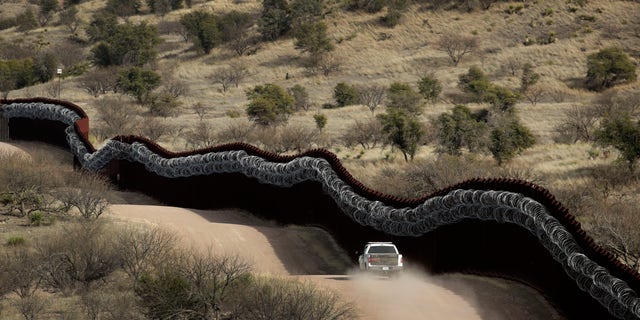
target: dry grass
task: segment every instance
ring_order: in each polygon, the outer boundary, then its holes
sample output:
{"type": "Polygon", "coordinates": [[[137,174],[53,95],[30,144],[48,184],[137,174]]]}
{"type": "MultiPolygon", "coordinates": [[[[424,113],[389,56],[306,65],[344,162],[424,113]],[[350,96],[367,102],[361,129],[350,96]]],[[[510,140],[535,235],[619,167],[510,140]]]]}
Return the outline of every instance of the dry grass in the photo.
{"type": "MultiPolygon", "coordinates": [[[[494,82],[514,88],[519,85],[519,78],[505,72],[505,64],[512,60],[522,64],[529,61],[541,75],[540,85],[553,93],[534,106],[523,100],[516,106],[522,120],[536,135],[539,144],[514,161],[514,165],[532,166],[538,170],[555,174],[576,170],[575,166],[588,166],[594,161],[588,160],[590,147],[557,145],[553,141],[554,127],[562,121],[566,110],[576,104],[589,103],[596,95],[579,88],[579,80],[584,77],[586,56],[605,46],[618,45],[633,51],[640,45],[636,24],[640,19],[637,14],[640,4],[627,1],[590,1],[588,5],[570,12],[567,3],[550,0],[541,0],[533,3],[511,2],[494,4],[490,10],[467,13],[456,11],[429,11],[416,6],[407,11],[400,25],[393,28],[383,27],[377,22],[384,12],[374,15],[349,12],[334,8],[327,17],[329,33],[336,43],[335,54],[343,64],[339,72],[327,76],[310,74],[302,65],[302,56],[294,48],[292,38],[263,44],[256,54],[238,57],[225,48],[216,48],[209,56],[197,56],[189,49],[191,45],[177,35],[164,35],[166,52],[161,53],[156,65],[161,73],[189,86],[189,95],[180,98],[184,109],[179,117],[169,119],[175,126],[187,128],[199,118],[189,107],[199,102],[210,109],[205,120],[215,127],[223,129],[232,121],[228,115],[232,113],[243,115],[246,104],[245,90],[257,84],[275,83],[287,88],[297,84],[306,86],[315,109],[297,113],[289,119],[292,124],[314,127],[313,115],[319,112],[329,117],[325,133],[329,148],[340,155],[355,172],[365,162],[377,163],[385,159],[399,159],[398,153],[388,148],[362,151],[358,148],[348,150],[337,143],[345,130],[357,120],[372,116],[365,106],[357,106],[328,110],[318,109],[324,103],[333,102],[333,87],[339,82],[388,85],[393,82],[414,82],[424,75],[432,72],[443,84],[445,94],[457,93],[457,77],[473,65],[480,65],[494,82]],[[482,50],[466,58],[455,68],[436,44],[440,36],[447,33],[474,35],[480,42],[482,50]],[[223,93],[221,86],[213,83],[208,77],[229,63],[238,63],[247,67],[251,74],[238,86],[223,93]],[[526,46],[522,44],[527,36],[534,37],[554,31],[558,40],[553,44],[526,46]],[[526,5],[518,15],[505,13],[509,6],[526,5]],[[594,17],[595,21],[579,20],[579,16],[594,17]]],[[[77,78],[63,79],[61,98],[83,106],[96,126],[95,99],[77,87],[77,78]]],[[[235,10],[259,13],[260,2],[224,0],[212,2],[198,2],[193,7],[220,13],[235,10]]],[[[450,109],[453,103],[444,100],[427,107],[422,117],[423,122],[450,109]]],[[[78,7],[85,22],[105,4],[104,0],[85,1],[78,7]]],[[[190,9],[180,9],[161,18],[151,15],[132,17],[131,21],[175,21],[190,9]]],[[[47,95],[47,84],[10,92],[10,97],[38,96],[47,95]]],[[[170,150],[183,150],[186,145],[183,139],[172,137],[159,142],[170,150]]],[[[0,33],[3,38],[23,37],[28,41],[44,29],[37,29],[26,35],[15,35],[11,29],[0,33]]],[[[60,27],[49,27],[47,33],[51,39],[63,39],[66,31],[60,27]]],[[[418,158],[432,157],[432,148],[426,147],[419,150],[418,158]]],[[[18,1],[2,7],[4,13],[27,1],[18,1]]],[[[640,85],[627,85],[624,90],[636,90],[640,85]]]]}

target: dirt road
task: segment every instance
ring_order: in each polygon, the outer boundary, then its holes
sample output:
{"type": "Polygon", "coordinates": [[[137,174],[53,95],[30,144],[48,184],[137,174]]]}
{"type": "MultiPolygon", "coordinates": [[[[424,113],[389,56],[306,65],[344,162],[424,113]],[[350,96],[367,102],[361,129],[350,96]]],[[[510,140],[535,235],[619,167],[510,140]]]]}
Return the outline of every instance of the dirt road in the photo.
{"type": "Polygon", "coordinates": [[[210,211],[150,205],[117,204],[111,207],[111,217],[128,221],[160,225],[176,232],[185,244],[222,253],[234,253],[252,263],[254,272],[282,276],[295,276],[333,290],[354,303],[364,320],[411,319],[561,319],[542,297],[529,288],[511,281],[462,275],[429,276],[418,270],[410,270],[397,279],[368,276],[352,272],[354,267],[345,253],[339,250],[328,235],[319,229],[298,227],[284,227],[258,219],[247,213],[235,211],[210,211]]]}

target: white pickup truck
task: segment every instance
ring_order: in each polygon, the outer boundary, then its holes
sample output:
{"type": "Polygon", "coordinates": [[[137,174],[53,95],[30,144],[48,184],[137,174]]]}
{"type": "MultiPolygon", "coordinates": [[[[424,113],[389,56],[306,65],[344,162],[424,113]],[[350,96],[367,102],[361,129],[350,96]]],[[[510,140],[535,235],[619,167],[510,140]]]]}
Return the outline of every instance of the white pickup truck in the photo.
{"type": "Polygon", "coordinates": [[[390,242],[368,242],[365,246],[363,252],[358,257],[360,270],[365,271],[371,271],[390,275],[400,272],[403,268],[402,253],[401,255],[394,244],[390,242]]]}

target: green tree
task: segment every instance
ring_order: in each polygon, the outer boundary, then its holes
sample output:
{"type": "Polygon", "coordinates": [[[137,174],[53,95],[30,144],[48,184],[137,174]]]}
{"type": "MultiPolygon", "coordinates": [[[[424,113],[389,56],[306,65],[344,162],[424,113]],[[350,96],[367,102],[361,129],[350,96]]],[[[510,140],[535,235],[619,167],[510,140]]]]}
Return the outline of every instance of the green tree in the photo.
{"type": "Polygon", "coordinates": [[[324,0],[293,0],[290,5],[291,23],[293,28],[298,28],[301,24],[307,23],[314,22],[322,18],[324,11],[325,3],[324,5],[324,0]]]}
{"type": "Polygon", "coordinates": [[[612,146],[620,152],[621,158],[626,161],[630,172],[634,172],[637,160],[640,159],[640,122],[634,121],[628,113],[605,117],[602,120],[600,129],[596,131],[596,140],[605,145],[612,146]]]}
{"type": "Polygon", "coordinates": [[[344,106],[357,104],[359,101],[359,92],[355,86],[349,85],[343,82],[341,82],[335,85],[334,92],[334,98],[336,102],[338,107],[344,107],[344,106]]]}
{"type": "Polygon", "coordinates": [[[38,21],[35,14],[31,8],[27,8],[25,11],[16,16],[17,30],[21,32],[26,32],[34,29],[38,27],[39,25],[38,21]]]}
{"type": "Polygon", "coordinates": [[[94,14],[89,24],[85,30],[90,41],[94,43],[101,41],[106,40],[115,35],[116,31],[118,27],[118,19],[116,15],[105,12],[101,12],[103,13],[94,14]]]}
{"type": "Polygon", "coordinates": [[[510,114],[500,117],[491,131],[490,138],[489,149],[493,156],[500,166],[504,163],[509,161],[526,149],[532,147],[535,143],[535,138],[528,128],[527,128],[520,123],[516,116],[512,114],[510,114]]]}
{"type": "Polygon", "coordinates": [[[173,10],[181,9],[183,6],[183,0],[147,0],[147,4],[153,13],[158,15],[163,16],[167,13],[173,10]]]}
{"type": "Polygon", "coordinates": [[[78,15],[78,10],[76,6],[72,5],[65,8],[65,9],[60,12],[59,21],[62,25],[66,26],[71,33],[75,34],[82,22],[78,15]]]}
{"type": "Polygon", "coordinates": [[[311,22],[303,23],[296,29],[294,46],[302,52],[308,52],[312,61],[318,61],[324,53],[334,50],[334,46],[329,38],[327,34],[327,27],[325,23],[321,21],[311,22]]]}
{"type": "Polygon", "coordinates": [[[328,120],[326,115],[321,113],[318,113],[313,116],[315,124],[318,129],[318,130],[322,131],[326,125],[328,120]]]}
{"type": "Polygon", "coordinates": [[[422,98],[421,94],[417,92],[407,83],[401,83],[397,82],[391,84],[388,90],[387,94],[387,98],[389,101],[388,107],[400,109],[412,115],[416,115],[421,113],[424,106],[423,105],[421,100],[422,98]]]}
{"type": "Polygon", "coordinates": [[[418,148],[420,142],[424,134],[421,124],[417,121],[415,117],[411,116],[403,110],[396,108],[388,108],[386,113],[377,115],[377,117],[383,125],[383,130],[387,135],[387,139],[390,144],[400,149],[403,154],[405,161],[413,160],[418,148]]]}
{"type": "Polygon", "coordinates": [[[140,67],[154,60],[157,54],[154,47],[161,42],[161,40],[155,27],[143,22],[135,25],[130,23],[121,24],[117,26],[114,34],[102,42],[92,48],[92,60],[96,65],[104,67],[111,65],[122,65],[126,64],[140,67]]]}
{"type": "Polygon", "coordinates": [[[220,30],[218,27],[217,17],[212,13],[203,11],[193,11],[181,17],[180,22],[186,29],[190,36],[190,38],[197,50],[202,52],[205,54],[209,54],[213,48],[220,43],[221,35],[220,30]]]}
{"type": "Polygon", "coordinates": [[[439,151],[452,155],[460,155],[462,148],[466,147],[469,151],[474,152],[478,151],[485,147],[487,143],[487,135],[489,128],[487,121],[487,112],[484,110],[474,113],[467,107],[463,105],[458,105],[453,108],[451,114],[443,112],[435,121],[439,143],[439,151]]]}
{"type": "Polygon", "coordinates": [[[242,55],[251,47],[257,43],[257,39],[249,34],[249,30],[255,22],[254,16],[249,13],[237,11],[233,10],[219,17],[218,26],[219,26],[222,42],[226,43],[238,56],[242,55]]]}
{"type": "Polygon", "coordinates": [[[487,91],[482,97],[482,101],[490,104],[497,110],[503,112],[509,112],[513,110],[513,107],[522,96],[518,93],[504,87],[495,85],[491,85],[487,91]]]}
{"type": "Polygon", "coordinates": [[[617,47],[611,47],[599,50],[597,53],[592,54],[587,57],[587,72],[586,79],[587,87],[592,90],[599,91],[621,83],[634,82],[637,78],[636,71],[636,67],[623,50],[617,47]]]}
{"type": "Polygon", "coordinates": [[[458,86],[463,92],[468,93],[473,95],[475,101],[479,102],[483,100],[483,97],[490,88],[492,86],[488,78],[482,70],[477,66],[473,66],[469,68],[467,73],[459,76],[458,86]]]}
{"type": "Polygon", "coordinates": [[[139,13],[143,3],[139,0],[108,0],[105,7],[105,11],[107,12],[123,18],[134,15],[139,13]]]}
{"type": "Polygon", "coordinates": [[[246,110],[249,119],[261,125],[265,126],[281,122],[286,122],[288,115],[293,112],[294,98],[281,87],[275,84],[267,84],[263,85],[259,85],[247,91],[246,95],[250,102],[246,110]]]}
{"type": "Polygon", "coordinates": [[[263,0],[263,8],[258,23],[258,30],[264,40],[269,41],[275,40],[289,32],[291,28],[291,19],[289,6],[286,0],[263,0]]]}
{"type": "Polygon", "coordinates": [[[56,0],[40,0],[38,1],[39,11],[39,21],[41,26],[46,26],[46,25],[49,21],[55,12],[58,8],[58,1],[56,0]]]}
{"type": "Polygon", "coordinates": [[[155,72],[150,70],[146,70],[138,67],[133,67],[128,69],[122,70],[118,74],[117,87],[124,92],[135,98],[137,102],[144,104],[147,102],[151,92],[159,86],[161,81],[161,76],[155,72]]]}
{"type": "Polygon", "coordinates": [[[218,20],[218,24],[220,32],[221,40],[224,42],[230,42],[244,36],[249,28],[254,24],[255,20],[253,16],[250,13],[233,10],[220,16],[218,20]]]}
{"type": "Polygon", "coordinates": [[[439,80],[432,75],[428,75],[421,78],[417,83],[419,92],[427,101],[431,102],[435,102],[442,91],[442,85],[439,80]]]}

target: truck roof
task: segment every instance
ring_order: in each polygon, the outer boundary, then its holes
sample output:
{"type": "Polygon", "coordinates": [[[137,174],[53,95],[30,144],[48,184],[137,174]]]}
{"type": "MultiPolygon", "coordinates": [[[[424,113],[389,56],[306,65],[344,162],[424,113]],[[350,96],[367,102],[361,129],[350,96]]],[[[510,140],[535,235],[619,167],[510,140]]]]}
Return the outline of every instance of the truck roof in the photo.
{"type": "Polygon", "coordinates": [[[391,242],[369,242],[366,244],[382,244],[393,245],[393,243],[391,242]]]}

